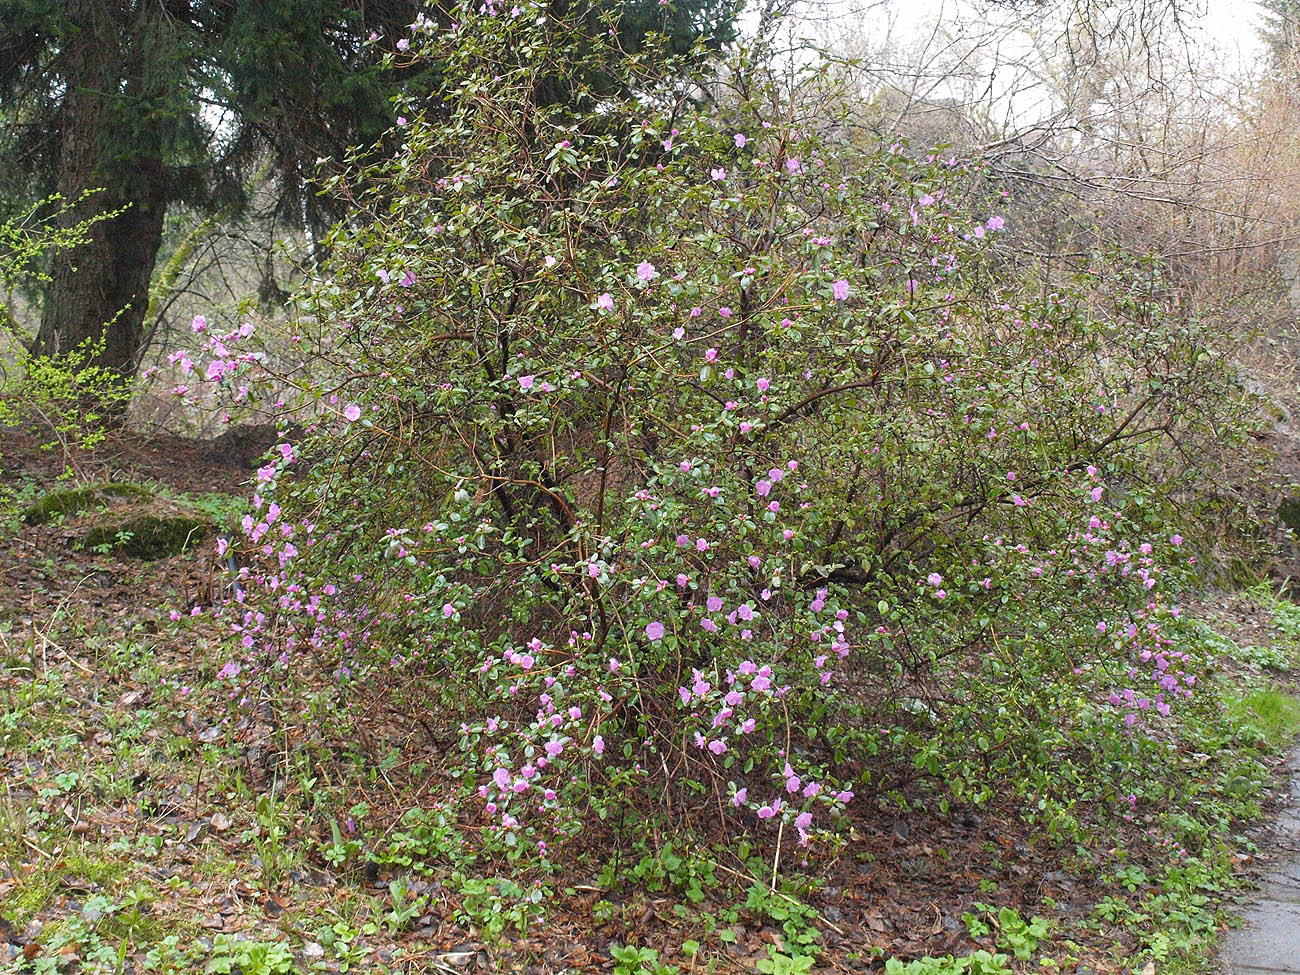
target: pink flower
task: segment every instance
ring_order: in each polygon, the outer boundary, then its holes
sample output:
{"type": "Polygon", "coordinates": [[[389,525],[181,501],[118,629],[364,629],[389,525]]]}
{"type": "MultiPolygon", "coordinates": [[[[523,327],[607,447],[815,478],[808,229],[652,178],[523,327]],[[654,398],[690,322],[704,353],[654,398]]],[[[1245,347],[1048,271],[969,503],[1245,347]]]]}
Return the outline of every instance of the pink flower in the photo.
{"type": "Polygon", "coordinates": [[[1005,224],[1004,218],[1000,216],[993,216],[987,222],[987,229],[991,231],[997,231],[1002,229],[1005,224]]]}
{"type": "Polygon", "coordinates": [[[602,755],[605,748],[605,743],[602,736],[597,735],[594,739],[592,745],[593,751],[598,755],[602,755]]]}
{"type": "Polygon", "coordinates": [[[736,133],[733,138],[734,143],[737,148],[743,148],[746,143],[746,136],[742,133],[736,133]]]}
{"type": "Polygon", "coordinates": [[[726,306],[720,307],[718,312],[721,317],[729,319],[733,315],[732,309],[726,306]]]}
{"type": "Polygon", "coordinates": [[[772,487],[772,483],[766,479],[762,479],[757,482],[755,488],[756,494],[761,497],[765,497],[769,495],[772,487]]]}
{"type": "Polygon", "coordinates": [[[1101,500],[1104,489],[1102,486],[1093,487],[1090,493],[1093,502],[1098,502],[1101,500]]]}
{"type": "Polygon", "coordinates": [[[766,392],[770,386],[770,380],[766,378],[759,378],[756,382],[757,389],[761,392],[766,392]]]}
{"type": "Polygon", "coordinates": [[[742,787],[733,795],[732,803],[734,807],[740,807],[747,799],[747,788],[742,787]]]}
{"type": "Polygon", "coordinates": [[[710,171],[710,176],[712,180],[717,181],[725,180],[727,174],[725,168],[712,168],[710,171]]]}
{"type": "Polygon", "coordinates": [[[637,275],[639,279],[648,283],[654,278],[658,276],[658,272],[653,264],[647,261],[643,261],[637,267],[637,275]]]}
{"type": "Polygon", "coordinates": [[[654,621],[646,625],[645,630],[646,636],[652,641],[656,642],[662,639],[665,634],[665,628],[662,622],[654,621]]]}
{"type": "Polygon", "coordinates": [[[614,307],[614,303],[612,297],[609,293],[603,293],[596,298],[596,307],[598,310],[613,311],[614,307]]]}
{"type": "Polygon", "coordinates": [[[844,300],[848,298],[850,289],[849,282],[845,279],[838,279],[832,283],[832,291],[833,297],[837,300],[844,300]]]}
{"type": "Polygon", "coordinates": [[[530,375],[524,375],[519,377],[518,381],[521,388],[525,390],[533,388],[534,384],[534,376],[530,375]]]}
{"type": "Polygon", "coordinates": [[[786,160],[786,167],[789,172],[793,174],[802,171],[802,164],[798,158],[792,157],[786,160]]]}
{"type": "Polygon", "coordinates": [[[801,838],[800,843],[806,843],[809,831],[812,821],[812,813],[805,811],[796,817],[795,824],[801,838]]]}
{"type": "Polygon", "coordinates": [[[345,418],[348,422],[355,422],[359,420],[361,416],[361,410],[359,406],[355,404],[350,404],[344,409],[343,414],[345,418]]]}

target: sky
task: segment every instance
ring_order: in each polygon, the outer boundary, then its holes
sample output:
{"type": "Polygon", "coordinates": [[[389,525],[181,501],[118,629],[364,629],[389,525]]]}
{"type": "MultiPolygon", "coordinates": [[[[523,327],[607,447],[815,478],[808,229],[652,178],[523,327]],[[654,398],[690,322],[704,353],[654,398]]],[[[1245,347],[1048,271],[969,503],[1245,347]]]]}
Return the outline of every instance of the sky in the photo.
{"type": "Polygon", "coordinates": [[[1206,16],[1200,19],[1200,25],[1215,42],[1248,62],[1256,60],[1261,56],[1262,47],[1256,32],[1260,22],[1258,5],[1250,0],[1209,0],[1206,16]]]}
{"type": "MultiPolygon", "coordinates": [[[[990,96],[990,111],[1016,120],[1015,125],[1031,124],[1060,108],[1054,92],[1069,81],[1049,81],[1058,65],[1059,49],[1049,45],[1048,62],[1023,32],[992,29],[989,23],[1035,25],[1035,8],[1029,3],[1004,3],[988,15],[988,0],[804,0],[796,9],[794,35],[816,37],[832,50],[862,57],[877,77],[899,79],[899,86],[923,97],[952,98],[958,101],[990,96]],[[972,72],[964,83],[951,81],[955,57],[972,72]]],[[[1235,100],[1248,77],[1258,77],[1264,49],[1257,33],[1261,19],[1259,6],[1252,0],[1154,0],[1157,9],[1175,1],[1186,16],[1182,23],[1190,47],[1172,51],[1151,82],[1169,92],[1190,80],[1197,97],[1186,102],[1190,108],[1200,98],[1235,100]]],[[[1108,9],[1128,15],[1136,8],[1137,0],[1116,0],[1108,9]]]]}
{"type": "MultiPolygon", "coordinates": [[[[1260,21],[1258,5],[1252,0],[1190,0],[1204,12],[1193,21],[1205,43],[1214,47],[1220,56],[1225,56],[1248,66],[1260,57],[1262,48],[1256,32],[1260,21]]],[[[868,21],[880,25],[888,21],[896,31],[918,30],[939,16],[950,16],[959,9],[970,5],[964,0],[819,0],[813,0],[806,7],[824,12],[833,18],[851,15],[852,11],[872,10],[875,14],[868,21]]]]}

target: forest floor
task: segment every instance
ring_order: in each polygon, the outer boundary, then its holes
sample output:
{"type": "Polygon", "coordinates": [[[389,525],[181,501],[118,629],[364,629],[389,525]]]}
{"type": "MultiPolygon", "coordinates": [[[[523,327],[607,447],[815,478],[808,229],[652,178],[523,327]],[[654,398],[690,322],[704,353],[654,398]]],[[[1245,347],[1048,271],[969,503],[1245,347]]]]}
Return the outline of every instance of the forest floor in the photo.
{"type": "MultiPolygon", "coordinates": [[[[729,870],[724,878],[694,860],[662,855],[630,872],[636,882],[606,886],[577,860],[572,875],[551,878],[543,904],[512,883],[508,868],[439,859],[367,861],[357,847],[409,841],[407,852],[426,841],[399,819],[411,806],[438,809],[432,747],[391,714],[368,722],[372,733],[349,752],[310,716],[293,725],[231,702],[227,685],[216,680],[222,631],[210,617],[188,615],[228,584],[208,545],[152,562],[77,548],[87,514],[34,526],[12,516],[0,526],[0,972],[240,972],[251,975],[301,971],[475,972],[808,972],[774,963],[794,946],[816,946],[812,972],[881,971],[888,959],[917,960],[908,973],[1039,971],[1105,972],[1207,969],[1232,905],[1270,854],[1265,821],[1233,823],[1195,877],[1144,838],[1142,821],[1086,847],[1047,841],[1010,808],[872,810],[856,823],[852,849],[791,894],[763,895],[764,885],[729,870]],[[707,874],[710,883],[681,882],[681,871],[707,874]],[[638,945],[639,961],[610,951],[638,945]]],[[[1300,718],[1293,696],[1300,628],[1286,623],[1257,592],[1209,599],[1203,610],[1243,652],[1224,671],[1259,732],[1246,747],[1265,769],[1279,770],[1300,718]]],[[[116,441],[72,461],[80,480],[132,480],[217,517],[230,517],[247,492],[247,473],[220,466],[197,444],[174,440],[116,441]]],[[[28,501],[57,486],[70,460],[15,432],[0,432],[0,460],[6,482],[28,501]]],[[[1274,803],[1277,776],[1244,781],[1240,772],[1223,780],[1263,813],[1274,803]]]]}

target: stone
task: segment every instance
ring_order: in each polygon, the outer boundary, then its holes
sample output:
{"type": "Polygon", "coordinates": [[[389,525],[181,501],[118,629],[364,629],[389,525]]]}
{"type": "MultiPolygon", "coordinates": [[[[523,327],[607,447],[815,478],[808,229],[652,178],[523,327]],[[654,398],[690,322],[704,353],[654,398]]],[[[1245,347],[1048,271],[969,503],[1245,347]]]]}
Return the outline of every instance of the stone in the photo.
{"type": "Polygon", "coordinates": [[[215,525],[203,518],[180,514],[162,514],[142,513],[121,521],[113,521],[92,527],[86,535],[83,548],[93,551],[106,549],[118,554],[143,560],[153,560],[179,554],[193,547],[216,531],[215,525]]]}
{"type": "MultiPolygon", "coordinates": [[[[1291,779],[1288,806],[1283,809],[1273,831],[1279,858],[1275,867],[1262,880],[1260,893],[1244,914],[1242,927],[1226,933],[1222,940],[1221,962],[1223,970],[1230,975],[1300,975],[1300,852],[1287,840],[1293,840],[1300,814],[1300,773],[1291,779]]],[[[1300,767],[1300,751],[1292,757],[1291,768],[1300,767]]]]}
{"type": "Polygon", "coordinates": [[[131,483],[105,482],[72,488],[62,488],[50,491],[25,509],[21,517],[25,523],[35,525],[46,524],[61,516],[73,515],[90,510],[113,500],[145,500],[154,496],[152,491],[147,485],[131,483]]]}
{"type": "Polygon", "coordinates": [[[1243,975],[1265,972],[1281,975],[1300,974],[1300,904],[1266,900],[1257,903],[1245,914],[1245,926],[1228,934],[1224,941],[1222,960],[1227,971],[1243,975]]]}

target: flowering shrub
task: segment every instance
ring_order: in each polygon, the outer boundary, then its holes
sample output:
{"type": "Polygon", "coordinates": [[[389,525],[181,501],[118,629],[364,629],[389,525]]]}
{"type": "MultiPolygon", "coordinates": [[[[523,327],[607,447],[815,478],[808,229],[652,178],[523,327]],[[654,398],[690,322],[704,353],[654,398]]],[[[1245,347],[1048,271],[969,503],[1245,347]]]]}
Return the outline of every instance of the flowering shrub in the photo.
{"type": "Polygon", "coordinates": [[[979,166],[895,146],[861,147],[834,137],[838,97],[817,70],[783,86],[746,58],[688,86],[664,83],[647,58],[611,57],[602,35],[561,29],[536,12],[466,10],[451,30],[417,27],[402,56],[436,58],[446,71],[440,122],[403,108],[404,151],[347,184],[367,218],[337,229],[334,264],[301,301],[333,346],[308,371],[285,373],[251,350],[251,326],[197,327],[202,348],[182,354],[196,378],[249,397],[261,389],[299,389],[314,425],[304,443],[280,445],[262,469],[245,545],[259,556],[241,603],[227,608],[236,650],[222,677],[280,684],[306,669],[332,674],[342,694],[399,673],[425,688],[429,719],[445,728],[472,806],[506,842],[546,852],[597,817],[662,815],[678,825],[720,817],[780,844],[829,833],[899,759],[944,780],[945,794],[980,801],[1005,785],[1063,808],[1089,761],[1070,737],[1080,727],[1106,725],[1120,755],[1196,688],[1169,596],[1191,564],[1174,503],[1213,503],[1192,466],[1169,463],[1246,433],[1247,405],[1207,329],[1156,313],[1097,316],[1088,294],[1041,293],[1000,261],[998,238],[1015,230],[1004,199],[979,166]],[[579,94],[573,108],[538,93],[595,58],[639,96],[579,94]],[[1026,766],[1060,772],[1025,787],[1026,766]]]}

